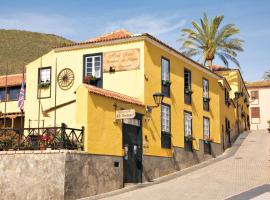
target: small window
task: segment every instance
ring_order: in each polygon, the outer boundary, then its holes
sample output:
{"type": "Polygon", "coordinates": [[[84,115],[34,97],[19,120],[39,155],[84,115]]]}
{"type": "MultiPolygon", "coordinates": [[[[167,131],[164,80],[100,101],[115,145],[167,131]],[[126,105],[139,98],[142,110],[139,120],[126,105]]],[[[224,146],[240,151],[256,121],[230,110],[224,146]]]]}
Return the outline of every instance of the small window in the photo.
{"type": "Polygon", "coordinates": [[[209,111],[209,100],[210,102],[209,93],[209,81],[207,79],[203,79],[203,108],[205,111],[209,111]]]}
{"type": "Polygon", "coordinates": [[[190,137],[192,134],[192,114],[188,112],[184,112],[184,121],[185,121],[184,123],[185,127],[184,125],[184,130],[185,136],[190,137]]]}
{"type": "Polygon", "coordinates": [[[205,117],[203,119],[203,136],[204,140],[210,139],[210,122],[209,118],[205,117]]]}
{"type": "Polygon", "coordinates": [[[191,72],[189,70],[185,69],[184,74],[184,89],[187,90],[191,90],[191,72]]]}
{"type": "Polygon", "coordinates": [[[192,151],[193,149],[193,144],[192,140],[193,142],[192,131],[192,113],[188,112],[185,111],[184,114],[184,147],[186,151],[192,151]]]}
{"type": "Polygon", "coordinates": [[[170,134],[171,126],[171,115],[170,106],[165,104],[162,104],[161,107],[161,140],[161,146],[164,148],[171,148],[171,132],[170,134]]]}
{"type": "Polygon", "coordinates": [[[224,92],[225,98],[225,105],[229,106],[230,104],[230,99],[228,90],[225,88],[224,92]]]}
{"type": "Polygon", "coordinates": [[[187,104],[191,104],[191,97],[192,93],[191,86],[191,71],[186,69],[184,71],[184,102],[187,104]]]}
{"type": "Polygon", "coordinates": [[[5,88],[1,88],[0,91],[0,99],[1,101],[5,101],[6,99],[6,95],[5,88]]]}
{"type": "Polygon", "coordinates": [[[256,100],[259,99],[259,92],[257,91],[251,91],[251,98],[252,100],[256,100]]]}
{"type": "Polygon", "coordinates": [[[51,68],[40,68],[39,71],[39,79],[40,77],[39,82],[41,84],[50,84],[51,82],[51,68]]]}
{"type": "Polygon", "coordinates": [[[20,87],[13,87],[8,89],[10,90],[8,91],[9,93],[9,99],[10,101],[14,101],[19,99],[20,89],[20,87]]]}
{"type": "Polygon", "coordinates": [[[96,78],[101,78],[101,55],[98,55],[94,56],[89,56],[85,57],[85,76],[92,76],[96,78]]]}
{"type": "Polygon", "coordinates": [[[209,81],[207,79],[203,79],[203,97],[205,98],[209,98],[209,81]]]}
{"type": "Polygon", "coordinates": [[[226,118],[225,118],[226,132],[228,134],[230,134],[231,130],[230,129],[230,121],[226,118]]]}
{"type": "Polygon", "coordinates": [[[98,87],[102,88],[103,87],[102,72],[102,54],[100,53],[101,54],[84,55],[83,57],[84,67],[84,71],[83,76],[84,74],[83,81],[84,83],[92,85],[98,87]]]}
{"type": "Polygon", "coordinates": [[[170,133],[170,107],[166,105],[162,104],[162,131],[168,133],[170,133]]]}
{"type": "Polygon", "coordinates": [[[163,57],[161,59],[162,79],[162,92],[165,96],[169,97],[170,95],[170,84],[171,86],[170,77],[170,61],[167,59],[163,57]]]}

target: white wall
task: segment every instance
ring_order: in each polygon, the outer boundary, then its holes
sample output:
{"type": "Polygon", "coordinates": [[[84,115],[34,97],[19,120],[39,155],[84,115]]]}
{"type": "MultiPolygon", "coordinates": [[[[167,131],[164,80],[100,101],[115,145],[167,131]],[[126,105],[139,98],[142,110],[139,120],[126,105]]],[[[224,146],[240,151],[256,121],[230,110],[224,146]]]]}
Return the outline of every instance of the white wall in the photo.
{"type": "Polygon", "coordinates": [[[251,95],[251,91],[259,91],[259,100],[255,100],[250,99],[250,109],[253,107],[260,107],[260,119],[252,119],[251,117],[251,113],[250,111],[250,116],[251,130],[263,129],[267,129],[268,128],[268,124],[267,121],[270,120],[270,87],[268,88],[260,88],[248,89],[250,95],[251,95]]]}

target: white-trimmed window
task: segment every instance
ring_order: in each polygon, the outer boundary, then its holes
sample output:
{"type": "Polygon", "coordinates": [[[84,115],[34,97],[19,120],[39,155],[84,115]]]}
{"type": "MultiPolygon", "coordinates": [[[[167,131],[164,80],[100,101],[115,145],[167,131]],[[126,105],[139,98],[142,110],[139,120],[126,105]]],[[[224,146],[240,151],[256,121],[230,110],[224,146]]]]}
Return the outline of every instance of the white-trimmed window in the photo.
{"type": "Polygon", "coordinates": [[[162,81],[169,81],[170,79],[170,67],[169,60],[164,58],[161,59],[162,65],[162,81]]]}
{"type": "Polygon", "coordinates": [[[209,81],[207,79],[203,79],[203,97],[205,98],[209,98],[209,81]]]}
{"type": "Polygon", "coordinates": [[[93,76],[96,78],[101,78],[101,55],[97,55],[93,56],[89,56],[85,57],[85,75],[88,76],[92,75],[93,76]]]}
{"type": "Polygon", "coordinates": [[[191,71],[187,69],[185,69],[184,72],[184,89],[187,90],[191,90],[191,71]]]}
{"type": "Polygon", "coordinates": [[[170,106],[163,104],[161,106],[162,117],[161,115],[162,122],[161,124],[162,128],[162,132],[169,133],[170,133],[170,116],[171,118],[170,114],[171,116],[170,111],[170,106]]]}
{"type": "Polygon", "coordinates": [[[192,114],[188,112],[184,112],[184,134],[187,138],[187,136],[191,136],[192,134],[192,114]]]}
{"type": "Polygon", "coordinates": [[[203,134],[204,141],[205,140],[210,138],[210,122],[209,118],[205,117],[203,117],[203,132],[204,136],[203,134]]]}
{"type": "Polygon", "coordinates": [[[45,68],[40,68],[39,71],[40,82],[41,84],[46,83],[51,83],[51,68],[49,67],[45,68]]]}

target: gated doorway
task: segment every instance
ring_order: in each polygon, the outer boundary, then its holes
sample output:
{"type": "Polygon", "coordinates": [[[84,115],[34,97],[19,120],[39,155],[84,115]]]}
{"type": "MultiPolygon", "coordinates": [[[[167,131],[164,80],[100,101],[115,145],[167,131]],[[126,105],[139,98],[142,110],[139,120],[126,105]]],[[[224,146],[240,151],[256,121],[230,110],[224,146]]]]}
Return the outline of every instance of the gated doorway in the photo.
{"type": "Polygon", "coordinates": [[[122,130],[123,138],[124,156],[123,167],[124,183],[137,183],[142,182],[142,124],[141,115],[137,114],[136,113],[136,117],[133,119],[124,119],[123,122],[123,132],[122,130]]]}

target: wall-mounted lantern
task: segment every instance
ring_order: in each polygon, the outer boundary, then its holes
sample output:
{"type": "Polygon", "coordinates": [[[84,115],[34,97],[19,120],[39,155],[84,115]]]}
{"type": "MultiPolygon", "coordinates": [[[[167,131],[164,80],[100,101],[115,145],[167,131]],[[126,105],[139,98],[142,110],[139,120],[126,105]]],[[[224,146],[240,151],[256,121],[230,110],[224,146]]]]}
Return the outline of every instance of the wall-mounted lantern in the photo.
{"type": "Polygon", "coordinates": [[[161,93],[154,93],[153,96],[154,101],[156,105],[154,106],[148,106],[146,107],[146,111],[147,113],[151,113],[153,108],[159,107],[160,105],[161,104],[162,104],[164,97],[165,96],[161,93]]]}

